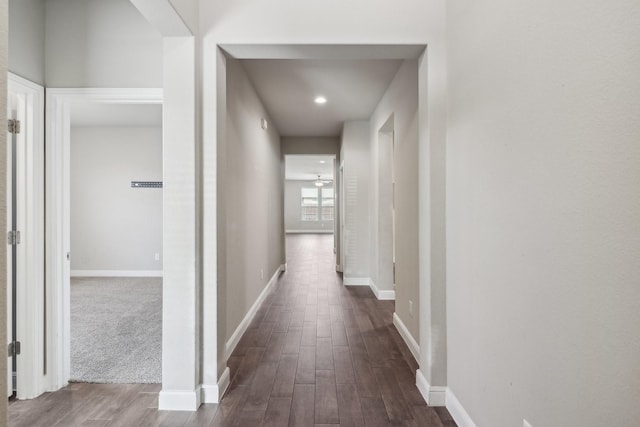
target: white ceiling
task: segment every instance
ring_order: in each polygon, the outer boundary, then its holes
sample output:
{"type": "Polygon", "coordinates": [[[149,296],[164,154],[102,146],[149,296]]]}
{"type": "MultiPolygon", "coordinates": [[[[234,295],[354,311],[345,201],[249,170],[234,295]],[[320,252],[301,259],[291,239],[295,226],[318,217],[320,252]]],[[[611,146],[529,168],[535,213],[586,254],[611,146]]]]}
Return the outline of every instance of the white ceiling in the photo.
{"type": "Polygon", "coordinates": [[[260,59],[256,60],[241,60],[257,92],[282,136],[339,136],[344,121],[369,119],[374,110],[401,64],[401,60],[374,59],[346,60],[299,60],[260,59]],[[323,105],[314,104],[314,98],[319,95],[326,97],[328,102],[323,105]]]}
{"type": "Polygon", "coordinates": [[[313,180],[317,179],[319,174],[321,179],[326,180],[333,180],[333,170],[334,156],[327,156],[315,155],[311,156],[301,155],[287,155],[285,158],[285,178],[288,180],[313,180]]]}
{"type": "Polygon", "coordinates": [[[76,103],[71,106],[71,127],[158,127],[162,126],[162,105],[142,104],[135,105],[121,104],[76,103]]]}

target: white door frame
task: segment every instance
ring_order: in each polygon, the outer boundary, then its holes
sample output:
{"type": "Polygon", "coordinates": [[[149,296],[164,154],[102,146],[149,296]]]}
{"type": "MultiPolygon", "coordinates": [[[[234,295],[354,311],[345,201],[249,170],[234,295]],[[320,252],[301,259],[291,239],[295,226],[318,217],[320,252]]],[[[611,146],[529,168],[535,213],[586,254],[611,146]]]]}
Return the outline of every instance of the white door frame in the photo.
{"type": "Polygon", "coordinates": [[[44,366],[44,294],[43,290],[44,282],[44,87],[8,72],[8,93],[17,100],[17,118],[21,123],[21,130],[17,137],[17,161],[16,168],[18,184],[17,193],[18,212],[17,227],[21,234],[21,240],[17,247],[18,262],[17,267],[17,339],[21,344],[21,353],[17,358],[17,399],[33,398],[45,391],[46,376],[44,366]]]}
{"type": "Polygon", "coordinates": [[[46,93],[47,106],[46,185],[46,242],[47,314],[47,327],[46,336],[48,352],[47,369],[50,374],[49,389],[56,390],[67,385],[70,377],[70,259],[68,255],[70,251],[70,148],[71,106],[75,103],[120,104],[163,104],[163,90],[154,88],[129,88],[123,89],[101,88],[93,88],[51,89],[47,88],[46,93]]]}
{"type": "Polygon", "coordinates": [[[338,182],[339,182],[338,205],[338,220],[340,253],[339,262],[339,272],[343,272],[345,268],[345,256],[344,231],[345,225],[344,188],[345,188],[344,181],[344,160],[341,159],[337,171],[339,175],[338,182]]]}

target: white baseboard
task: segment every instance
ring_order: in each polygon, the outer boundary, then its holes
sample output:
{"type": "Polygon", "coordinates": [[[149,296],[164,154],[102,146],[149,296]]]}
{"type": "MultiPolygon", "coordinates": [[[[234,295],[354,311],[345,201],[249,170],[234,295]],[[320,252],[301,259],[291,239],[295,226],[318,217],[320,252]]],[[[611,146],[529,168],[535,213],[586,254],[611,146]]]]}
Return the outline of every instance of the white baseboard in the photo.
{"type": "Polygon", "coordinates": [[[370,286],[370,282],[371,282],[370,278],[366,277],[343,277],[343,284],[346,286],[370,286]]]}
{"type": "Polygon", "coordinates": [[[394,311],[393,318],[393,323],[396,328],[411,352],[415,360],[419,363],[419,359],[420,351],[419,345],[408,330],[398,315],[394,311]]]}
{"type": "Polygon", "coordinates": [[[455,421],[459,427],[476,427],[476,425],[471,418],[462,405],[451,390],[450,388],[446,388],[446,407],[455,421]]]}
{"type": "Polygon", "coordinates": [[[247,330],[255,315],[273,286],[276,283],[278,275],[286,269],[286,265],[282,264],[272,276],[268,283],[258,297],[225,345],[225,360],[227,360],[233,351],[234,351],[242,336],[247,330]]]}
{"type": "Polygon", "coordinates": [[[378,288],[373,280],[370,280],[370,286],[372,290],[376,296],[378,300],[395,300],[395,291],[393,290],[381,290],[378,288]]]}
{"type": "Polygon", "coordinates": [[[200,385],[194,391],[179,391],[163,390],[159,393],[158,406],[158,410],[179,411],[197,411],[201,403],[201,397],[202,393],[200,385]]]}
{"type": "Polygon", "coordinates": [[[419,368],[416,372],[416,385],[425,400],[429,406],[446,406],[446,392],[447,388],[442,386],[431,386],[424,375],[419,368]]]}
{"type": "Polygon", "coordinates": [[[368,286],[372,291],[378,300],[395,300],[395,291],[391,290],[379,290],[371,278],[367,277],[343,277],[343,282],[344,286],[368,286]]]}
{"type": "Polygon", "coordinates": [[[220,402],[230,383],[230,369],[226,367],[221,377],[216,385],[202,385],[202,402],[205,403],[220,403],[220,402]]]}
{"type": "Polygon", "coordinates": [[[285,230],[286,235],[287,234],[332,234],[335,232],[332,230],[325,230],[319,229],[321,230],[285,230]]]}
{"type": "Polygon", "coordinates": [[[70,274],[72,278],[73,277],[163,277],[163,270],[93,270],[71,270],[70,274]]]}

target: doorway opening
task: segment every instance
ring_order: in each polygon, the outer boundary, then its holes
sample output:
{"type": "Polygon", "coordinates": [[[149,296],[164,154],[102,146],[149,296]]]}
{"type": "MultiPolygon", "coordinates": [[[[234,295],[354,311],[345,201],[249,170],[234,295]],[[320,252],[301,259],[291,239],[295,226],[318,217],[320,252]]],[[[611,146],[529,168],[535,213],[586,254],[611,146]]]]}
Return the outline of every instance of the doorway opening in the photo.
{"type": "Polygon", "coordinates": [[[43,272],[44,258],[44,205],[42,196],[44,180],[43,172],[44,160],[43,120],[44,88],[9,72],[8,79],[8,127],[6,159],[7,171],[6,203],[7,227],[5,231],[7,238],[7,340],[8,346],[7,373],[7,389],[9,395],[19,399],[32,398],[41,393],[44,385],[46,348],[44,341],[44,276],[43,272]]]}
{"type": "Polygon", "coordinates": [[[128,105],[77,103],[71,107],[70,157],[70,381],[96,383],[161,383],[162,320],[162,105],[128,105]]]}
{"type": "Polygon", "coordinates": [[[51,389],[61,388],[71,380],[99,382],[156,382],[160,380],[161,352],[162,287],[161,282],[162,227],[161,193],[162,179],[162,89],[47,89],[47,97],[47,253],[46,271],[48,283],[47,342],[51,350],[47,362],[50,369],[51,389]],[[77,367],[78,348],[94,370],[90,377],[77,367]],[[98,339],[79,346],[71,343],[81,335],[93,340],[96,330],[98,339]],[[112,343],[108,356],[97,354],[107,341],[112,343]],[[150,375],[149,363],[156,366],[157,376],[150,375]],[[144,354],[144,347],[159,350],[144,354]]]}
{"type": "MultiPolygon", "coordinates": [[[[336,155],[285,155],[284,207],[285,235],[304,234],[329,234],[333,236],[333,252],[337,255],[336,249],[338,244],[336,229],[338,222],[336,175],[336,155]]],[[[336,258],[336,268],[340,260],[336,258]]]]}

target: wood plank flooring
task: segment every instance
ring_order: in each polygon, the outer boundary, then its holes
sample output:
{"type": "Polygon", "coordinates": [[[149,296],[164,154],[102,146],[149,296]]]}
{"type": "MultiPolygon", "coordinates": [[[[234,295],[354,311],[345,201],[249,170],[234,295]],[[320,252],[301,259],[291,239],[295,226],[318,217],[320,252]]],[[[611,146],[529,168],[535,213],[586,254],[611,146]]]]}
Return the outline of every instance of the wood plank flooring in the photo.
{"type": "Polygon", "coordinates": [[[392,324],[394,301],[378,301],[368,287],[343,287],[341,276],[335,273],[332,235],[289,235],[287,239],[288,271],[280,276],[273,292],[269,295],[228,361],[231,372],[231,385],[221,403],[204,405],[196,413],[157,411],[157,395],[161,386],[154,385],[73,384],[55,393],[48,393],[34,400],[11,402],[9,408],[9,426],[188,426],[221,427],[271,426],[275,427],[366,426],[448,427],[456,425],[445,408],[431,408],[426,405],[415,385],[416,362],[392,324]]]}

